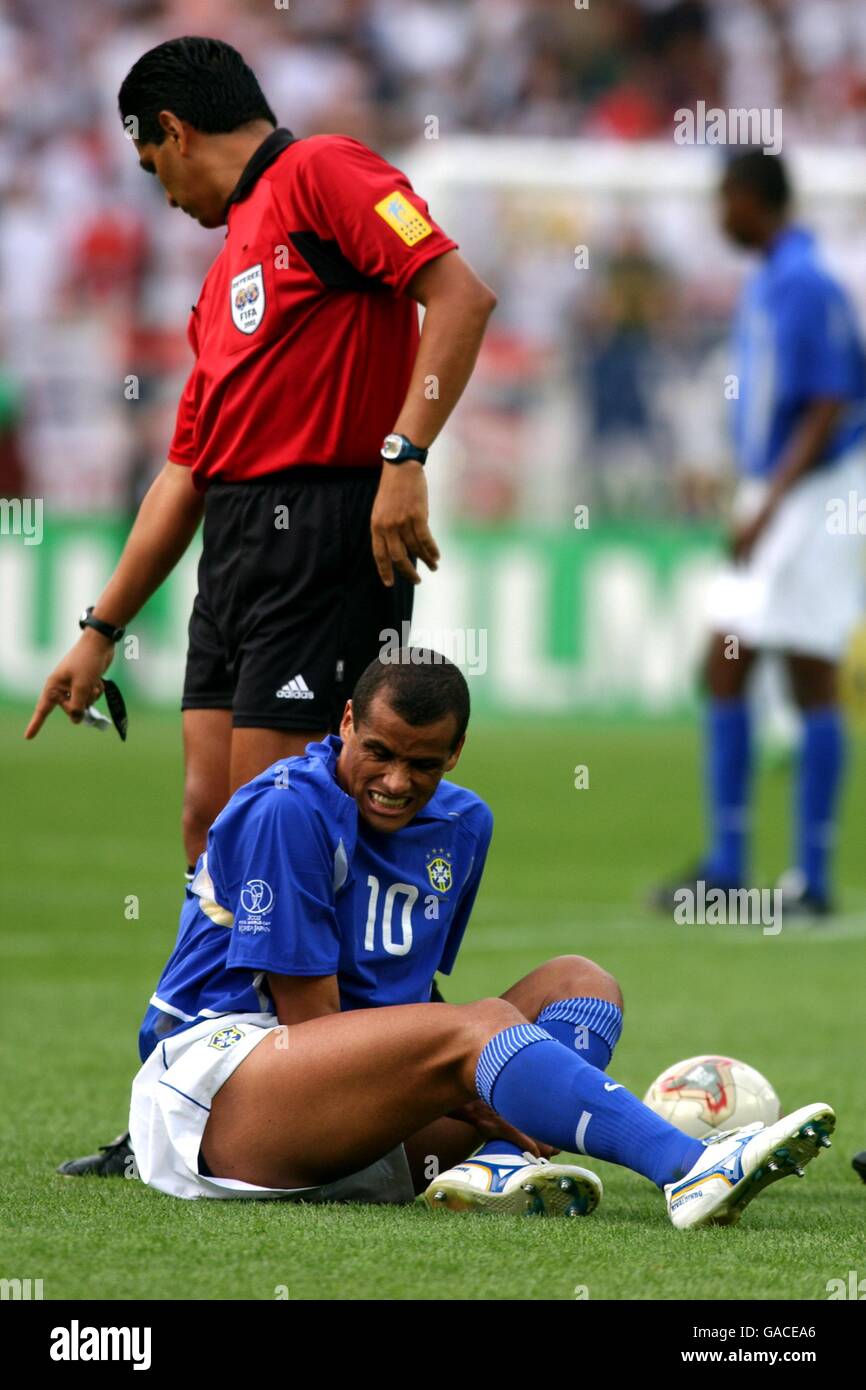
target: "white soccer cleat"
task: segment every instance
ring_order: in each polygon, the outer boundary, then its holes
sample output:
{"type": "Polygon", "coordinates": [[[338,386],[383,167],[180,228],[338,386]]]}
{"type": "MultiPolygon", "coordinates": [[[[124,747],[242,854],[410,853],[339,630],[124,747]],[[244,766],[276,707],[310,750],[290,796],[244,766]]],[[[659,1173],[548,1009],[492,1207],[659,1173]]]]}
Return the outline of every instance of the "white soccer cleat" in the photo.
{"type": "Polygon", "coordinates": [[[469,1159],[442,1174],[432,1182],[424,1194],[424,1200],[433,1210],[499,1212],[515,1215],[588,1216],[599,1203],[604,1190],[601,1180],[594,1172],[573,1165],[552,1163],[527,1152],[521,1157],[508,1153],[469,1159]]]}
{"type": "Polygon", "coordinates": [[[772,1182],[793,1174],[803,1177],[803,1168],[824,1147],[830,1147],[830,1136],[835,1126],[835,1113],[828,1104],[813,1104],[799,1109],[769,1126],[756,1123],[703,1140],[706,1151],[682,1180],[665,1185],[668,1212],[673,1223],[678,1229],[690,1229],[711,1224],[730,1225],[738,1221],[746,1205],[772,1182]]]}

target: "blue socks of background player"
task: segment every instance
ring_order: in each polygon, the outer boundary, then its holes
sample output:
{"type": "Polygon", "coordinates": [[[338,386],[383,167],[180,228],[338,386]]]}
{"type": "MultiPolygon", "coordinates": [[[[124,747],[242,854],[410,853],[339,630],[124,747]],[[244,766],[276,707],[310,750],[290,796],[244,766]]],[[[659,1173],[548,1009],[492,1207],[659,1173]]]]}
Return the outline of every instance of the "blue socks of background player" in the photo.
{"type": "Polygon", "coordinates": [[[711,848],[702,871],[707,879],[716,885],[737,887],[744,883],[748,821],[747,804],[751,763],[751,735],[748,705],[744,699],[718,700],[710,702],[706,726],[707,760],[707,792],[710,814],[711,848]]]}
{"type": "Polygon", "coordinates": [[[582,1153],[630,1167],[661,1187],[689,1172],[703,1151],[703,1145],[671,1126],[618,1084],[607,1080],[604,1073],[534,1023],[511,1026],[491,1039],[479,1055],[476,1072],[477,1093],[515,1128],[559,1149],[582,1153]]]}
{"type": "MultiPolygon", "coordinates": [[[[710,806],[711,848],[702,870],[707,879],[722,886],[739,886],[745,882],[748,825],[747,806],[751,765],[750,713],[745,699],[711,701],[707,719],[707,792],[710,806]]],[[[804,711],[797,798],[797,832],[796,861],[805,876],[807,891],[825,902],[828,896],[827,866],[835,828],[835,816],[845,759],[845,739],[841,712],[834,706],[804,711]]]]}
{"type": "Polygon", "coordinates": [[[828,707],[803,711],[804,730],[800,758],[797,804],[798,829],[797,862],[805,876],[807,891],[826,902],[828,896],[827,865],[835,827],[835,814],[845,761],[845,741],[842,717],[838,707],[828,707]]]}

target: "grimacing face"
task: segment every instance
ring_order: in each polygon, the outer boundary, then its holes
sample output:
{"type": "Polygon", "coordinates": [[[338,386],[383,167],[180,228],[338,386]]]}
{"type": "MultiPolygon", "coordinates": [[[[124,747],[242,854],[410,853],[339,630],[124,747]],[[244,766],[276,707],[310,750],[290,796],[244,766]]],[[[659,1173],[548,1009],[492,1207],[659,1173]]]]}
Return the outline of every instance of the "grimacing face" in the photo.
{"type": "Polygon", "coordinates": [[[158,178],[165,192],[170,207],[179,208],[207,228],[214,228],[224,223],[224,197],[213,183],[205,157],[205,148],[200,140],[195,140],[192,129],[169,112],[160,112],[160,124],[167,134],[161,143],[135,141],[140,167],[146,172],[158,178]]]}
{"type": "Polygon", "coordinates": [[[456,724],[451,714],[434,723],[418,727],[407,724],[388,704],[386,695],[380,692],[373,698],[363,721],[355,728],[351,701],[347,702],[339,730],[344,743],[337,763],[337,777],[344,791],[355,799],[361,816],[374,829],[388,833],[401,829],[413,819],[434,794],[443,776],[456,765],[465,739],[452,748],[456,724]]]}

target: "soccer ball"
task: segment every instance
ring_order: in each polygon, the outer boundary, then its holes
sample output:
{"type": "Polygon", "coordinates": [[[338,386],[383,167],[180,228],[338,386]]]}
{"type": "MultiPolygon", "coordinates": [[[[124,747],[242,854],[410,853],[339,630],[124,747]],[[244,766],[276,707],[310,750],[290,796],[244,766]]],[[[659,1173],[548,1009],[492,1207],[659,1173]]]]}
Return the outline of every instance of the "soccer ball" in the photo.
{"type": "Polygon", "coordinates": [[[768,1125],[777,1121],[782,1113],[778,1095],[767,1079],[751,1066],[732,1058],[713,1055],[703,1055],[690,1058],[669,1067],[652,1083],[644,1098],[644,1103],[667,1121],[694,1138],[700,1138],[760,1121],[768,1125]]]}

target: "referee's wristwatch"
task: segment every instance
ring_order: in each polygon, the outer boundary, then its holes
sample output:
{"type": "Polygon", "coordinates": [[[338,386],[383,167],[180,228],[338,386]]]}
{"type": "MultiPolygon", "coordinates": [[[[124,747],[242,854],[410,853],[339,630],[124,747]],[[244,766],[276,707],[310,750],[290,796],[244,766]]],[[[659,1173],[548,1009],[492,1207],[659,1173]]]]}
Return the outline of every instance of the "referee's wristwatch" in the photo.
{"type": "Polygon", "coordinates": [[[94,608],[92,604],[84,610],[79,619],[79,627],[83,630],[89,627],[94,629],[108,640],[115,644],[121,640],[125,632],[125,627],[116,627],[93,616],[94,608]]]}
{"type": "Polygon", "coordinates": [[[380,454],[386,462],[394,464],[401,464],[408,461],[416,461],[424,465],[428,455],[428,449],[416,447],[405,435],[393,433],[387,435],[380,450],[380,454]]]}

